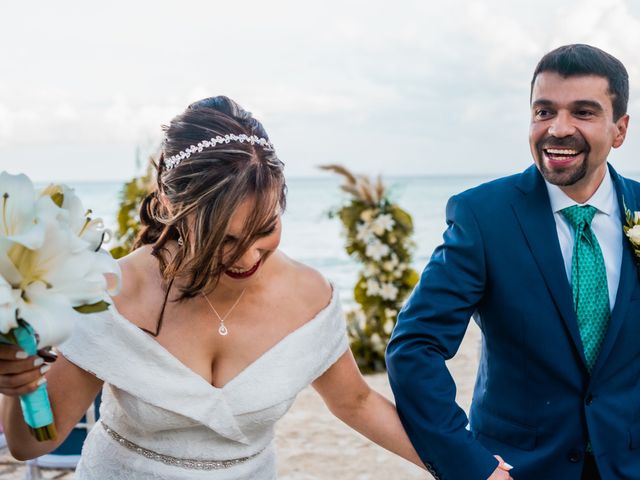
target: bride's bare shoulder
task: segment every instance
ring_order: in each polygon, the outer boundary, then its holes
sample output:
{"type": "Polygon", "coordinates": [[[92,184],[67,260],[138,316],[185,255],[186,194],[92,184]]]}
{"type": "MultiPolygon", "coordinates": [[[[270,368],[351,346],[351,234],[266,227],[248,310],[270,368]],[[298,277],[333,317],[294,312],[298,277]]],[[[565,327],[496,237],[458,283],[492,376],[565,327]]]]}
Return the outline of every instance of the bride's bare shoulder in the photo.
{"type": "Polygon", "coordinates": [[[118,260],[121,273],[121,288],[117,296],[113,297],[115,307],[121,314],[134,323],[144,322],[140,311],[140,306],[152,304],[153,290],[159,290],[160,276],[158,261],[152,254],[152,247],[148,245],[139,248],[118,260]]]}
{"type": "Polygon", "coordinates": [[[298,298],[309,307],[310,313],[315,314],[329,305],[333,296],[333,288],[330,282],[317,270],[307,265],[292,259],[281,253],[283,261],[286,265],[287,275],[288,282],[298,298]]]}

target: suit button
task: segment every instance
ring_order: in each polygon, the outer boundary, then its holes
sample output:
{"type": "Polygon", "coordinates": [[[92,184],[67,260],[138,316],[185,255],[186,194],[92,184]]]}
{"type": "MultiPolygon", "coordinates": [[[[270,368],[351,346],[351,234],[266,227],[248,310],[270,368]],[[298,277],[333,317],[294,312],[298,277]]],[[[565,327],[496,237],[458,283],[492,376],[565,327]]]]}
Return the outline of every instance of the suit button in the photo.
{"type": "Polygon", "coordinates": [[[581,461],[582,457],[582,452],[578,449],[574,449],[569,452],[568,457],[569,461],[573,463],[577,463],[581,461]]]}
{"type": "Polygon", "coordinates": [[[585,403],[588,407],[589,406],[593,403],[594,398],[593,395],[589,394],[588,394],[585,399],[585,403]]]}

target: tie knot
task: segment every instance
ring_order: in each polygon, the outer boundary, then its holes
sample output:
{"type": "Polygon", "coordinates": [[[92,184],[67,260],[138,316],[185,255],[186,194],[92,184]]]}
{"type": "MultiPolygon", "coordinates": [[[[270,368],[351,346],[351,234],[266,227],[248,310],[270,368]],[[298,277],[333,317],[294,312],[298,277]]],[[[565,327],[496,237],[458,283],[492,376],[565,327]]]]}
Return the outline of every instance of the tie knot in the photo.
{"type": "Polygon", "coordinates": [[[580,205],[575,205],[561,210],[561,212],[565,217],[572,225],[576,232],[581,224],[585,223],[590,225],[595,214],[597,210],[596,208],[590,205],[578,206],[580,205]]]}

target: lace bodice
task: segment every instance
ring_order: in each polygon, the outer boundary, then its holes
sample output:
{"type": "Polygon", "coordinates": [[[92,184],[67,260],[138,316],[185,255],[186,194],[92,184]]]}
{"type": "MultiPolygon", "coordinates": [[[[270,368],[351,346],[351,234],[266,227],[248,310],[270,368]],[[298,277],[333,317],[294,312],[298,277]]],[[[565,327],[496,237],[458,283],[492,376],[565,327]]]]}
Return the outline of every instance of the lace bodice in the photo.
{"type": "Polygon", "coordinates": [[[113,308],[106,312],[86,317],[76,328],[71,338],[60,347],[62,354],[72,362],[105,381],[100,419],[127,441],[162,455],[193,460],[227,460],[255,456],[249,460],[228,468],[212,471],[187,470],[144,457],[133,449],[122,446],[100,425],[96,425],[86,441],[76,479],[162,479],[209,478],[217,480],[238,480],[243,479],[270,480],[276,477],[275,461],[272,444],[275,422],[286,413],[298,393],[330,367],[348,348],[343,315],[335,289],[330,304],[310,320],[281,340],[221,388],[213,386],[183,364],[152,338],[123,317],[113,308]]]}

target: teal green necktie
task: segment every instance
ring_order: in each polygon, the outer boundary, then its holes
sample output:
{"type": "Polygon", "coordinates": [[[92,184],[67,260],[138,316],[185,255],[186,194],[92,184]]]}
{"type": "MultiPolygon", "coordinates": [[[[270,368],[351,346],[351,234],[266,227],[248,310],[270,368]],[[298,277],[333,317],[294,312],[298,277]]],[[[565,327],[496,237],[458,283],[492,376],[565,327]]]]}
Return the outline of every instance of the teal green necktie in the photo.
{"type": "Polygon", "coordinates": [[[573,205],[560,211],[574,228],[575,236],[573,251],[571,277],[572,281],[573,301],[588,369],[590,373],[596,362],[607,328],[610,316],[610,306],[606,270],[602,253],[596,237],[591,228],[591,223],[596,212],[596,208],[588,205],[584,206],[573,205]]]}

